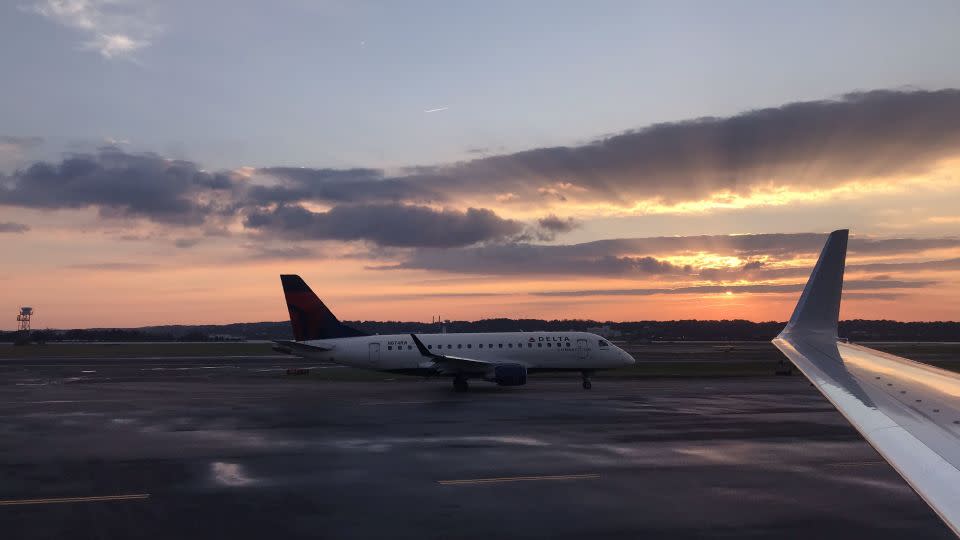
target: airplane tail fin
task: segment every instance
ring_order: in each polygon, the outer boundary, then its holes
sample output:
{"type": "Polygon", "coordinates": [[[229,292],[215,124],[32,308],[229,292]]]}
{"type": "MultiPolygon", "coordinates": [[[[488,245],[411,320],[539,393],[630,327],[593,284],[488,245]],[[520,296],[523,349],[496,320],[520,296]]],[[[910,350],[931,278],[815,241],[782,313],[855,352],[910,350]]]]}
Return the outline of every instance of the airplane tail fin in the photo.
{"type": "Polygon", "coordinates": [[[362,336],[369,335],[361,331],[342,324],[298,275],[280,275],[295,340],[300,341],[346,337],[362,336]]]}
{"type": "Polygon", "coordinates": [[[819,334],[836,339],[849,230],[844,229],[831,232],[798,302],[791,318],[782,333],[790,333],[819,334]]]}

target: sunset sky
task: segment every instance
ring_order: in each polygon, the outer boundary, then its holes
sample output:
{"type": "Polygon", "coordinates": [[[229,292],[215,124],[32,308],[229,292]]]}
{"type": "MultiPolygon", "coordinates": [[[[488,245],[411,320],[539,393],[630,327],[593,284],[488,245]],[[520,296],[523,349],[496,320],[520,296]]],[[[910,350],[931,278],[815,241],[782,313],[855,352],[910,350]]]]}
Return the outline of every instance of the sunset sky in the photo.
{"type": "Polygon", "coordinates": [[[35,327],[100,327],[285,320],[278,273],[299,273],[341,318],[380,320],[478,319],[487,317],[786,320],[828,231],[852,229],[842,318],[960,320],[960,3],[956,2],[684,2],[440,2],[23,0],[0,5],[0,243],[0,329],[14,328],[18,305],[35,306],[35,327]]]}

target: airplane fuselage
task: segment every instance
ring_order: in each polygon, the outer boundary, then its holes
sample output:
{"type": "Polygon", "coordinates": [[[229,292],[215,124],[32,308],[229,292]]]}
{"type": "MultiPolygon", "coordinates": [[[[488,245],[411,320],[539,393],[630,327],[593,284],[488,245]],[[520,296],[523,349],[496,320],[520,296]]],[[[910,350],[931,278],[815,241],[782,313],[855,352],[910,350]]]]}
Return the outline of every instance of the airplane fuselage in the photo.
{"type": "MultiPolygon", "coordinates": [[[[440,355],[464,357],[493,363],[518,364],[526,367],[530,372],[571,370],[584,371],[610,369],[632,365],[635,361],[630,355],[601,336],[582,332],[510,332],[506,333],[449,333],[416,335],[431,352],[440,355]]],[[[298,350],[297,354],[307,357],[359,368],[402,373],[424,373],[435,372],[435,363],[419,352],[410,334],[395,334],[340,338],[306,341],[302,344],[330,350],[298,350]]]]}

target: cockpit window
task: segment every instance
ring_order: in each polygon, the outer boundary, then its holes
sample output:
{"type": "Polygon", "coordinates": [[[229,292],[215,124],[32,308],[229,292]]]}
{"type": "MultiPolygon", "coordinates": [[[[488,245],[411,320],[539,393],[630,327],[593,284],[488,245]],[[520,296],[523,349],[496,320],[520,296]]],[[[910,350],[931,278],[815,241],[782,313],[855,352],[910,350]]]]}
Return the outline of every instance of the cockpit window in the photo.
{"type": "Polygon", "coordinates": [[[609,345],[610,344],[606,341],[604,340],[599,340],[599,346],[602,347],[608,347],[609,345]]]}

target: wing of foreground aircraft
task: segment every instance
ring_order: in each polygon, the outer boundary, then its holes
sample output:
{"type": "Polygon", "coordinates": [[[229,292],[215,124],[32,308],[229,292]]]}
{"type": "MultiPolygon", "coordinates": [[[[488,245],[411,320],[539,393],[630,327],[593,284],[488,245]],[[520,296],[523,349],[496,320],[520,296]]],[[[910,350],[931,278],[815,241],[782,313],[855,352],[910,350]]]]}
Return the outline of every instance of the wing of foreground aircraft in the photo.
{"type": "Polygon", "coordinates": [[[960,375],[920,363],[864,347],[837,341],[837,327],[848,234],[848,230],[838,230],[830,235],[788,324],[773,342],[931,507],[956,534],[960,535],[960,391],[960,375]]]}

